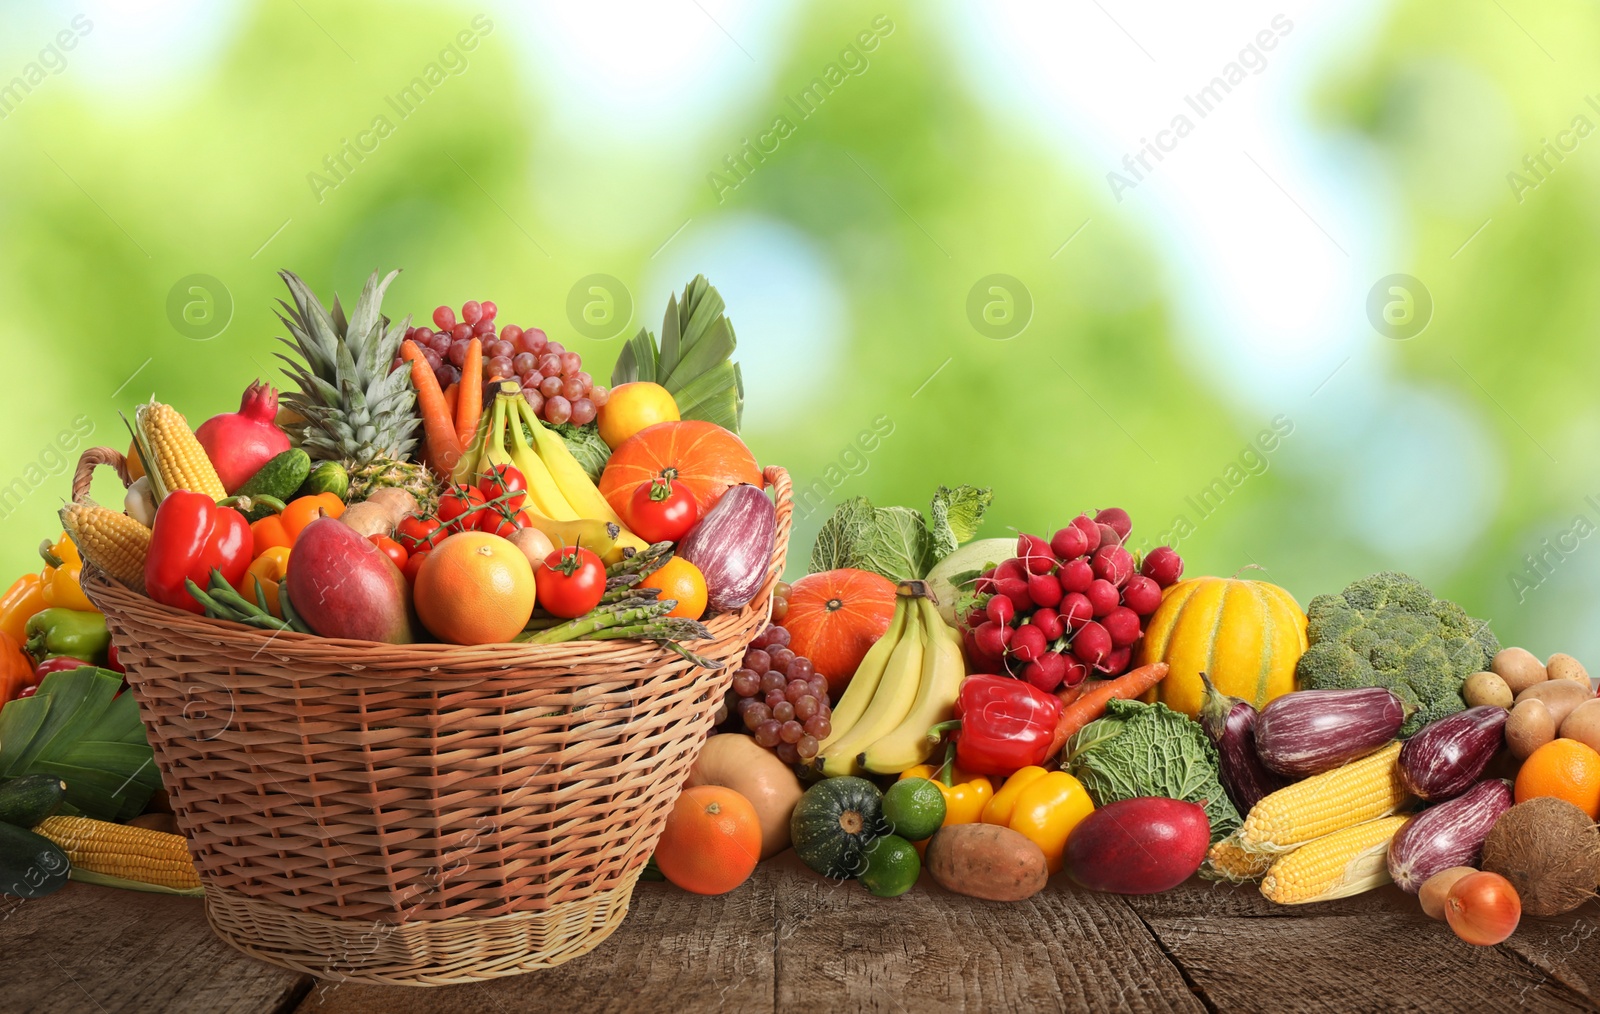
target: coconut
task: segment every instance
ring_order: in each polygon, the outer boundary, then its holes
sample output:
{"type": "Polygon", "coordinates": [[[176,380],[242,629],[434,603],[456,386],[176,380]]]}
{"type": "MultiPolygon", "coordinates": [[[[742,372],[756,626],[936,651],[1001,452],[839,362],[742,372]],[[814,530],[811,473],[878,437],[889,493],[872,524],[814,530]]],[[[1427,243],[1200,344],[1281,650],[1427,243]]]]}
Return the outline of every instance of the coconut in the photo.
{"type": "Polygon", "coordinates": [[[1600,880],[1600,831],[1583,810],[1570,802],[1552,797],[1535,797],[1512,807],[1499,817],[1483,844],[1481,869],[1503,875],[1518,892],[1524,913],[1535,916],[1555,916],[1577,908],[1595,896],[1600,880]]]}

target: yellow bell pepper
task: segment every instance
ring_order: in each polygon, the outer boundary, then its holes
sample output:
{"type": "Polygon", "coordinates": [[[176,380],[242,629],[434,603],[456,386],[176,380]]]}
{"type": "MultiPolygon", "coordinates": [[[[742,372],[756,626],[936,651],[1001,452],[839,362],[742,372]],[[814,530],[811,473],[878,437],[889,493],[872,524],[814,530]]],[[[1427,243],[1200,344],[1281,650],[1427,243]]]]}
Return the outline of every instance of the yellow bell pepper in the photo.
{"type": "Polygon", "coordinates": [[[49,607],[44,597],[42,577],[35,573],[27,573],[18,578],[0,598],[0,631],[8,635],[19,644],[26,641],[25,626],[29,618],[49,607]]]}
{"type": "Polygon", "coordinates": [[[949,766],[941,770],[925,764],[913,767],[901,773],[897,780],[920,777],[928,779],[936,785],[945,798],[946,813],[942,826],[979,823],[985,806],[994,792],[988,777],[971,775],[949,766]]]}
{"type": "Polygon", "coordinates": [[[77,547],[63,531],[57,543],[40,547],[47,564],[40,576],[46,606],[88,612],[99,612],[83,592],[81,585],[82,560],[77,547]]]}
{"type": "Polygon", "coordinates": [[[1074,776],[1062,771],[1048,772],[1040,767],[1026,767],[1012,775],[984,810],[983,822],[1009,827],[1038,844],[1045,856],[1049,873],[1061,870],[1065,846],[1072,830],[1095,809],[1093,803],[1084,787],[1074,776]]]}
{"type": "Polygon", "coordinates": [[[249,601],[256,602],[258,585],[262,590],[270,613],[277,618],[282,618],[279,591],[280,585],[285,580],[291,551],[288,547],[276,546],[266,550],[251,563],[238,591],[249,601]]]}

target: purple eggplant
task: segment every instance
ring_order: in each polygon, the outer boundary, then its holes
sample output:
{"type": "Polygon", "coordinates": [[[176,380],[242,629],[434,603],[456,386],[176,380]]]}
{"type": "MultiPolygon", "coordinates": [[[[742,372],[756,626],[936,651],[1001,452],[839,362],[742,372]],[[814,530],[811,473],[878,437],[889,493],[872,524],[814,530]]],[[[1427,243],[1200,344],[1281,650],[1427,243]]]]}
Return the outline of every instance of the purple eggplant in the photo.
{"type": "Polygon", "coordinates": [[[1463,795],[1427,808],[1409,820],[1391,841],[1387,860],[1390,873],[1395,883],[1407,892],[1416,893],[1427,879],[1443,870],[1459,866],[1475,866],[1485,839],[1497,820],[1514,802],[1509,781],[1492,779],[1479,783],[1463,795]]]}
{"type": "Polygon", "coordinates": [[[1437,802],[1454,798],[1473,787],[1495,754],[1504,744],[1504,729],[1508,716],[1507,709],[1496,706],[1477,706],[1431,722],[1405,743],[1399,757],[1400,774],[1410,791],[1426,800],[1437,802]]]}
{"type": "Polygon", "coordinates": [[[1255,721],[1256,750],[1263,763],[1274,771],[1297,779],[1330,770],[1375,750],[1394,739],[1407,715],[1402,700],[1382,687],[1345,690],[1305,690],[1288,693],[1269,702],[1255,721]]]}
{"type": "Polygon", "coordinates": [[[709,607],[716,612],[729,612],[743,607],[753,599],[766,581],[775,547],[776,516],[773,502],[761,488],[750,484],[739,484],[728,489],[677,547],[678,555],[699,568],[706,583],[709,607]]]}
{"type": "Polygon", "coordinates": [[[1245,814],[1264,796],[1288,784],[1289,780],[1263,766],[1257,753],[1254,727],[1259,713],[1249,702],[1218,692],[1204,672],[1200,675],[1205,692],[1199,715],[1200,724],[1218,752],[1222,784],[1240,814],[1245,814]]]}

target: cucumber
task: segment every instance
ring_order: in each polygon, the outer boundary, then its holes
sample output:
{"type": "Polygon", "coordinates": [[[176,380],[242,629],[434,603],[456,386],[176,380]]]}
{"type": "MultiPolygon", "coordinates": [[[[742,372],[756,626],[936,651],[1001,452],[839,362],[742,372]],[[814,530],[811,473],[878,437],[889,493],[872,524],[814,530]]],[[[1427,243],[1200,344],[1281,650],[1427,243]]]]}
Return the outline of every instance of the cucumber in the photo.
{"type": "Polygon", "coordinates": [[[70,864],[64,852],[52,842],[35,832],[6,823],[0,823],[0,893],[27,899],[43,897],[61,888],[69,880],[70,864]]]}
{"type": "Polygon", "coordinates": [[[0,822],[31,829],[56,811],[64,799],[65,782],[53,775],[35,773],[22,776],[0,784],[0,822]]]}
{"type": "Polygon", "coordinates": [[[348,474],[343,465],[336,461],[327,460],[320,462],[311,470],[309,475],[298,489],[297,496],[305,496],[331,492],[343,500],[347,496],[349,483],[348,474]]]}
{"type": "Polygon", "coordinates": [[[234,492],[236,496],[270,496],[284,502],[292,498],[311,471],[311,463],[309,455],[301,449],[291,449],[274,456],[234,492]]]}

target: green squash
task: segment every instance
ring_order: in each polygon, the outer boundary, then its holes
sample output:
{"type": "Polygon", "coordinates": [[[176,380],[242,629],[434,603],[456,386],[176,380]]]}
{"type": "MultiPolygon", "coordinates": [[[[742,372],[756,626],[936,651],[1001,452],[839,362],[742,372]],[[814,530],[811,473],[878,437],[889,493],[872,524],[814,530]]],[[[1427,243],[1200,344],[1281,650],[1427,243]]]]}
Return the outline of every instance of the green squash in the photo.
{"type": "Polygon", "coordinates": [[[791,837],[796,854],[814,871],[828,878],[842,880],[857,877],[866,869],[865,855],[878,838],[893,831],[882,817],[882,793],[873,783],[859,777],[846,776],[825,779],[807,790],[796,805],[791,818],[791,837]]]}

